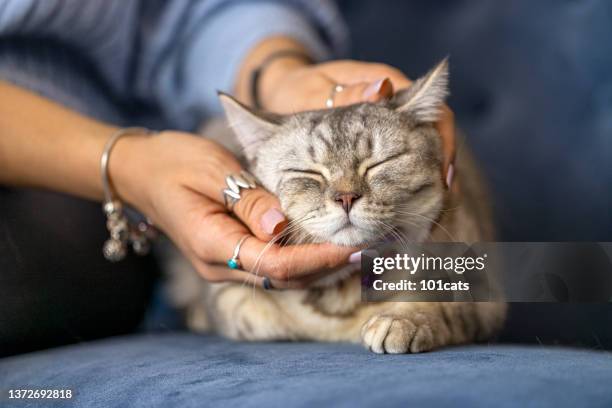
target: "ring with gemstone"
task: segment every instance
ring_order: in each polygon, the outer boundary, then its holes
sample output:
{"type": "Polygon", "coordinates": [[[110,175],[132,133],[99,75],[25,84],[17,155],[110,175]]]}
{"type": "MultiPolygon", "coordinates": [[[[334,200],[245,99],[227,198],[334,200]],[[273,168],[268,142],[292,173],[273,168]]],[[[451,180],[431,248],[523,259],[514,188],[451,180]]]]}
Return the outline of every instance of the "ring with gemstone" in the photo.
{"type": "Polygon", "coordinates": [[[242,266],[239,257],[239,253],[242,245],[251,235],[247,234],[241,238],[240,239],[236,245],[232,256],[227,262],[228,267],[232,269],[237,269],[241,267],[242,266]]]}

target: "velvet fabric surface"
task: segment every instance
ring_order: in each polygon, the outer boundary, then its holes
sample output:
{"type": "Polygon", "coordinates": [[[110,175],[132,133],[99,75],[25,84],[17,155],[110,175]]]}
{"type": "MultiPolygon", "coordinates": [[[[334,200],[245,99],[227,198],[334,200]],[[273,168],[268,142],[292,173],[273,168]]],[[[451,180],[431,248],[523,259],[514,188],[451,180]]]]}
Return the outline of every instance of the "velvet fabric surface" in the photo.
{"type": "Polygon", "coordinates": [[[422,407],[432,406],[499,407],[547,407],[612,406],[612,352],[538,346],[479,345],[451,348],[416,355],[376,355],[358,345],[309,343],[236,343],[215,337],[177,332],[120,337],[0,359],[0,407],[40,406],[167,407],[319,407],[323,406],[422,407]],[[13,401],[6,399],[6,390],[12,388],[70,388],[75,394],[74,400],[57,402],[13,401]]]}

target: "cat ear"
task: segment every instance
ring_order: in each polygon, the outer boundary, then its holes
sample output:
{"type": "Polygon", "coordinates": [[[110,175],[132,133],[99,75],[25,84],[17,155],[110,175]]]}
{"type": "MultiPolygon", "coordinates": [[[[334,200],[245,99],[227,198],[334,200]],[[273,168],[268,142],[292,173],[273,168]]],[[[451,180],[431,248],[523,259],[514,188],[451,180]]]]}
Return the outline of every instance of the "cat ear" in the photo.
{"type": "Polygon", "coordinates": [[[236,100],[236,99],[222,92],[218,92],[219,99],[224,109],[228,123],[236,135],[238,140],[244,149],[248,159],[252,159],[256,153],[257,148],[263,141],[267,140],[274,135],[279,125],[273,119],[271,114],[270,117],[264,117],[236,100]]]}
{"type": "Polygon", "coordinates": [[[441,112],[441,107],[449,93],[448,88],[448,58],[444,58],[438,65],[416,81],[408,88],[397,93],[394,97],[392,101],[397,111],[409,114],[419,122],[433,122],[437,121],[441,112]]]}

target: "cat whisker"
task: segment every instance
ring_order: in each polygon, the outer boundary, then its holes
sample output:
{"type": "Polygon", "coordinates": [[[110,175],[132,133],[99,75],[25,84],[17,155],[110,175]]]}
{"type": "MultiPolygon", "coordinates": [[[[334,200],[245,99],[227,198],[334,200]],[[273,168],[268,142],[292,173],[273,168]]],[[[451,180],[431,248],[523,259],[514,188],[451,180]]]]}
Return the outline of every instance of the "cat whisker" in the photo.
{"type": "Polygon", "coordinates": [[[441,230],[447,234],[447,235],[451,240],[456,242],[457,240],[447,229],[438,222],[431,218],[417,213],[416,213],[397,210],[395,212],[400,215],[413,216],[419,217],[438,226],[441,230]]]}
{"type": "Polygon", "coordinates": [[[398,228],[388,224],[381,221],[382,225],[387,228],[390,233],[395,237],[397,238],[402,248],[407,249],[408,247],[408,243],[403,234],[398,228]]]}

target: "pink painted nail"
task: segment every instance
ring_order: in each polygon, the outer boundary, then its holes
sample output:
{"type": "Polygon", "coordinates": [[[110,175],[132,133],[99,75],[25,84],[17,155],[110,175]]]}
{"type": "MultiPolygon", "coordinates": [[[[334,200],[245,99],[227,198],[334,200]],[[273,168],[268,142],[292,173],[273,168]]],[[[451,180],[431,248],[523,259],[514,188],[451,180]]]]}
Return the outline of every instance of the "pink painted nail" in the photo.
{"type": "Polygon", "coordinates": [[[349,263],[357,263],[361,262],[361,259],[362,251],[359,251],[354,253],[349,256],[349,263]]]}
{"type": "Polygon", "coordinates": [[[366,88],[363,93],[363,98],[367,100],[368,99],[374,95],[378,94],[380,91],[384,82],[385,82],[386,78],[383,78],[375,82],[366,88]]]}
{"type": "Polygon", "coordinates": [[[278,233],[280,228],[286,221],[286,219],[282,212],[275,208],[271,208],[262,215],[261,222],[261,226],[264,231],[268,234],[272,235],[278,233]]]}
{"type": "Polygon", "coordinates": [[[448,188],[450,189],[451,187],[454,176],[454,166],[451,162],[451,164],[449,164],[446,177],[446,183],[448,188]]]}

